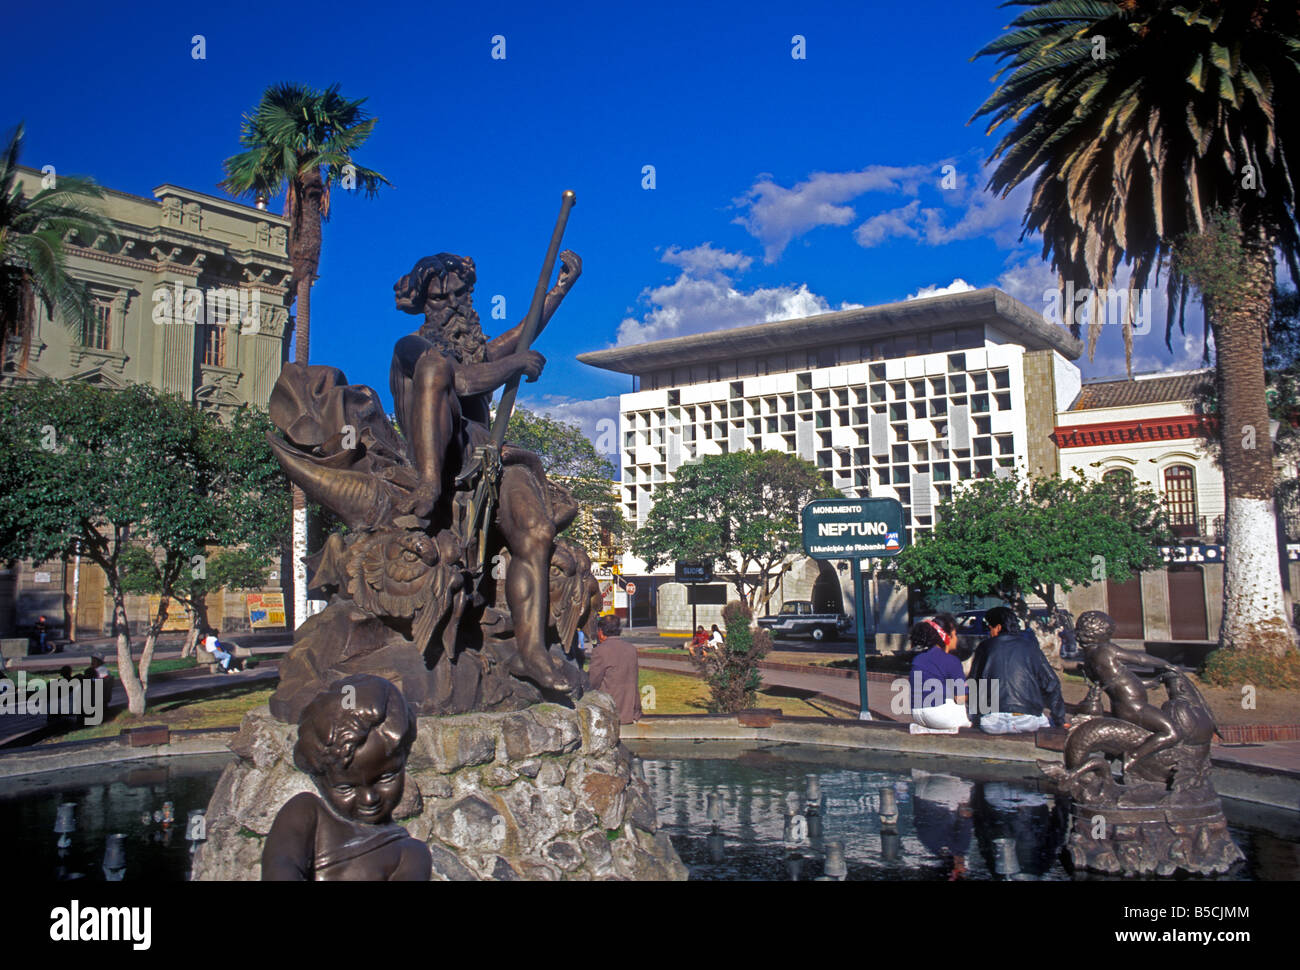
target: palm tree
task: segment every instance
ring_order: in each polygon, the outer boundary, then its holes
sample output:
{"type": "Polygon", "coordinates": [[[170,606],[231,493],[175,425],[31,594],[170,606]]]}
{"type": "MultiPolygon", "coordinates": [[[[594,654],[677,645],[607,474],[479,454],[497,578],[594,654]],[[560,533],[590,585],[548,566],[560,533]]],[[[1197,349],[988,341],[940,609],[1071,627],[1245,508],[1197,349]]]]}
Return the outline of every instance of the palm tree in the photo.
{"type": "MultiPolygon", "coordinates": [[[[254,113],[244,117],[240,139],[243,151],[223,161],[226,177],[219,185],[234,196],[260,196],[270,199],[285,191],[284,217],[289,221],[288,246],[296,299],[295,362],[305,367],[309,362],[310,292],[319,265],[323,222],[329,219],[331,186],[337,182],[347,188],[360,188],[368,198],[375,197],[381,184],[391,184],[382,174],[355,164],[352,155],[369,137],[376,121],[363,110],[364,99],[350,102],[339,94],[337,84],[321,91],[303,85],[280,83],[267,89],[254,113]]],[[[306,553],[306,498],[299,488],[293,487],[293,555],[295,570],[295,620],[299,625],[305,619],[306,590],[297,573],[306,553]]]]}
{"type": "Polygon", "coordinates": [[[70,277],[67,266],[69,239],[79,238],[91,245],[100,235],[117,238],[112,223],[93,206],[102,196],[102,190],[89,178],[51,174],[42,180],[50,182],[28,198],[18,183],[20,154],[25,127],[20,123],[11,134],[0,165],[0,348],[6,347],[10,338],[21,339],[18,373],[23,375],[28,368],[38,302],[54,317],[56,308],[63,323],[78,332],[91,320],[94,308],[85,285],[70,277]]]}
{"type": "MultiPolygon", "coordinates": [[[[1279,248],[1296,278],[1297,230],[1292,169],[1300,163],[1300,130],[1290,108],[1300,96],[1300,16],[1295,5],[1263,0],[1013,0],[1005,5],[1026,7],[1004,34],[975,54],[1002,60],[995,91],[973,117],[990,116],[989,132],[1009,125],[988,161],[999,160],[988,187],[1004,195],[1031,178],[1033,190],[1024,221],[1025,234],[1038,230],[1061,282],[1109,291],[1122,261],[1131,267],[1129,296],[1165,271],[1169,306],[1166,342],[1177,318],[1180,329],[1190,287],[1196,284],[1206,310],[1206,354],[1212,333],[1221,413],[1228,533],[1221,647],[1257,648],[1279,655],[1295,643],[1281,587],[1273,498],[1273,478],[1262,349],[1267,337],[1279,248]],[[1212,287],[1178,254],[1181,248],[1225,233],[1238,262],[1229,278],[1212,287]]],[[[1092,353],[1102,321],[1094,305],[1087,338],[1092,353]]],[[[1132,304],[1122,328],[1131,369],[1132,304]]]]}

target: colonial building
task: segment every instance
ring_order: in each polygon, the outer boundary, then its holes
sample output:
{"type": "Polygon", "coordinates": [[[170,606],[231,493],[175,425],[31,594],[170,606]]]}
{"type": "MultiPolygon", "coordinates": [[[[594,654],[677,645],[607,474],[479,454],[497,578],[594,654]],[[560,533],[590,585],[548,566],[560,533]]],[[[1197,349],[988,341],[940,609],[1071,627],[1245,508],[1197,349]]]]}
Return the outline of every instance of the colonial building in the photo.
{"type": "MultiPolygon", "coordinates": [[[[1177,544],[1164,550],[1167,567],[1143,572],[1120,584],[1111,578],[1071,592],[1068,605],[1073,614],[1092,609],[1104,610],[1116,618],[1119,638],[1152,641],[1208,642],[1216,640],[1222,613],[1225,499],[1223,473],[1204,446],[1204,419],[1196,410],[1197,386],[1213,382],[1213,372],[1204,370],[1084,383],[1076,400],[1058,415],[1058,424],[1052,436],[1059,451],[1063,475],[1077,468],[1093,479],[1118,475],[1155,490],[1161,497],[1177,544]]],[[[1284,576],[1293,585],[1300,577],[1294,561],[1284,576]]]]}
{"type": "MultiPolygon", "coordinates": [[[[10,340],[0,363],[0,389],[44,378],[87,381],[111,389],[142,382],[206,408],[227,411],[246,403],[265,407],[284,360],[291,330],[287,220],[267,211],[168,184],[155,189],[150,199],[106,188],[100,209],[113,221],[118,238],[72,239],[68,266],[72,276],[88,285],[96,312],[91,322],[71,325],[39,306],[26,369],[22,373],[20,341],[10,340]]],[[[65,563],[25,564],[0,572],[0,632],[28,627],[43,613],[56,628],[62,625],[76,588],[77,627],[86,635],[97,635],[110,621],[101,571],[83,562],[77,577],[65,563]]],[[[23,168],[19,184],[28,196],[40,191],[43,173],[23,168]]],[[[132,623],[142,619],[148,603],[132,603],[132,623]]]]}
{"type": "MultiPolygon", "coordinates": [[[[684,462],[731,451],[770,449],[796,454],[819,467],[826,481],[851,497],[888,496],[903,503],[909,535],[933,527],[936,503],[949,497],[956,482],[1007,474],[1015,467],[1046,475],[1057,470],[1056,417],[1079,395],[1081,343],[1002,291],[990,288],[579,354],[580,361],[633,376],[633,392],[621,396],[622,504],[628,521],[644,524],[657,490],[684,462]]],[[[643,562],[626,553],[622,571],[638,589],[631,599],[631,619],[684,630],[691,616],[685,588],[671,580],[671,568],[650,573],[643,562]]],[[[807,599],[851,613],[853,600],[849,573],[829,563],[801,559],[785,577],[773,609],[784,599],[807,599]]],[[[909,623],[907,593],[882,585],[875,591],[881,631],[902,632],[909,623]]],[[[712,605],[698,607],[700,623],[720,619],[719,592],[712,605]]]]}

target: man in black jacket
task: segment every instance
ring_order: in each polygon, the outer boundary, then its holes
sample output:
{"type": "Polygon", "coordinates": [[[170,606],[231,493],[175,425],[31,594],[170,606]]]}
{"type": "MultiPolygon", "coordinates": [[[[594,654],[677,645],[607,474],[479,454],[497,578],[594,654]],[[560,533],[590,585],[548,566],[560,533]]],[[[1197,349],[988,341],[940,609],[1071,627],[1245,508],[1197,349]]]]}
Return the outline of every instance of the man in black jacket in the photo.
{"type": "Polygon", "coordinates": [[[991,710],[980,710],[979,728],[986,733],[997,734],[1030,732],[1051,726],[1068,726],[1059,678],[1046,659],[1032,633],[1019,631],[1015,612],[1001,605],[986,612],[984,619],[992,635],[977,646],[969,676],[979,684],[978,698],[987,699],[991,710]],[[1044,708],[1050,710],[1050,719],[1043,715],[1044,708]]]}

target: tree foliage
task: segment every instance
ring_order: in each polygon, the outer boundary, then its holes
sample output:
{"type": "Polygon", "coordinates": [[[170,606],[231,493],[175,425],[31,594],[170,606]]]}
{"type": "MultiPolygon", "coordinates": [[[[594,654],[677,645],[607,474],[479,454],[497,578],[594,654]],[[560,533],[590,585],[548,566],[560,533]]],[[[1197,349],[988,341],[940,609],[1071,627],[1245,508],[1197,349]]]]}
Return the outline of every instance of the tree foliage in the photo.
{"type": "Polygon", "coordinates": [[[179,399],[139,385],[113,392],[77,382],[58,383],[47,380],[7,391],[0,400],[0,495],[0,558],[44,561],[70,555],[75,548],[103,569],[114,605],[113,624],[118,641],[118,663],[133,713],[142,713],[152,650],[172,597],[188,592],[209,546],[241,547],[252,556],[269,556],[282,540],[288,509],[286,482],[265,440],[270,420],[254,408],[239,409],[227,424],[179,399]],[[147,581],[161,596],[159,611],[150,623],[138,674],[132,660],[124,598],[133,562],[139,584],[141,561],[131,549],[141,548],[153,565],[147,581]]]}
{"type": "Polygon", "coordinates": [[[624,523],[615,486],[612,481],[615,466],[600,453],[578,425],[560,421],[518,406],[511,413],[506,432],[506,442],[537,454],[548,477],[569,489],[582,511],[563,534],[583,548],[593,560],[621,549],[624,523]]]}
{"type": "Polygon", "coordinates": [[[730,601],[723,610],[726,633],[723,645],[717,649],[706,648],[695,662],[707,679],[711,697],[707,709],[712,713],[733,713],[755,707],[757,690],[761,685],[761,671],[759,663],[772,647],[770,635],[766,630],[753,626],[752,610],[741,601],[730,601]]]}
{"type": "MultiPolygon", "coordinates": [[[[1004,196],[1031,179],[1034,189],[1025,218],[1025,234],[1040,230],[1054,269],[1080,287],[1111,288],[1122,261],[1132,265],[1132,287],[1142,289],[1174,252],[1176,242],[1204,231],[1215,208],[1230,212],[1248,234],[1263,227],[1294,267],[1300,240],[1292,172],[1300,152],[1297,132],[1274,109],[1300,95],[1300,63],[1294,54],[1300,37],[1300,10],[1295,5],[1256,0],[1012,0],[1024,8],[1003,34],[975,54],[1000,60],[996,89],[970,120],[989,117],[989,133],[1004,129],[989,161],[998,161],[988,187],[1004,196]]],[[[1166,339],[1182,317],[1191,281],[1176,266],[1166,276],[1169,300],[1166,339]]],[[[1104,321],[1094,312],[1089,321],[1090,351],[1104,321]]],[[[1126,353],[1131,359],[1132,320],[1123,322],[1126,353]]]]}
{"type": "Polygon", "coordinates": [[[308,281],[319,263],[320,221],[329,219],[331,187],[338,185],[361,189],[369,199],[376,195],[381,185],[392,185],[381,173],[356,164],[354,153],[368,140],[376,122],[363,107],[366,99],[350,100],[340,95],[337,84],[322,90],[299,84],[279,83],[267,88],[253,114],[244,116],[240,139],[243,151],[224,160],[225,177],[220,186],[236,197],[261,194],[270,199],[285,191],[284,217],[290,221],[290,256],[294,266],[295,282],[308,281]]]}
{"type": "Polygon", "coordinates": [[[801,511],[813,499],[840,496],[839,492],[827,484],[815,466],[795,456],[771,450],[755,452],[744,451],[706,457],[677,469],[674,482],[661,486],[645,525],[634,534],[631,550],[652,568],[677,560],[713,562],[716,575],[732,581],[752,612],[762,607],[775,591],[780,576],[790,567],[801,548],[801,511]]]}
{"type": "Polygon", "coordinates": [[[0,162],[0,350],[10,336],[21,339],[18,372],[26,372],[37,307],[41,303],[67,326],[78,330],[92,319],[93,305],[85,285],[70,276],[67,268],[70,240],[78,240],[84,245],[94,244],[98,237],[117,238],[112,222],[96,208],[103,192],[90,178],[68,175],[51,175],[52,183],[27,197],[19,185],[19,159],[25,128],[20,124],[11,134],[0,162]]]}
{"type": "Polygon", "coordinates": [[[892,573],[904,584],[963,595],[999,597],[1027,616],[1026,595],[1036,594],[1054,611],[1059,597],[1074,587],[1108,579],[1124,582],[1135,572],[1160,564],[1159,545],[1172,541],[1164,525],[1163,508],[1155,492],[1120,476],[1090,481],[1078,469],[1072,477],[980,479],[958,488],[950,501],[940,504],[934,529],[921,535],[892,561],[892,573]]]}
{"type": "MultiPolygon", "coordinates": [[[[1300,98],[1300,6],[1268,0],[1010,0],[1024,9],[1000,36],[975,54],[1001,61],[996,89],[976,113],[1002,134],[988,161],[997,163],[987,187],[1005,197],[1021,184],[1032,184],[1023,233],[1042,232],[1044,252],[1062,283],[1086,292],[1111,291],[1126,266],[1129,312],[1120,323],[1131,370],[1134,298],[1165,274],[1167,345],[1176,321],[1181,331],[1191,288],[1199,287],[1206,310],[1205,346],[1212,334],[1221,418],[1228,537],[1220,645],[1281,655],[1296,644],[1273,554],[1264,548],[1274,494],[1271,455],[1254,441],[1269,424],[1265,377],[1259,359],[1266,340],[1279,253],[1300,280],[1300,237],[1293,172],[1300,161],[1300,131],[1279,107],[1300,98]],[[1194,267],[1197,247],[1209,258],[1194,267]]],[[[1088,328],[1090,354],[1106,320],[1093,303],[1088,328]]]]}

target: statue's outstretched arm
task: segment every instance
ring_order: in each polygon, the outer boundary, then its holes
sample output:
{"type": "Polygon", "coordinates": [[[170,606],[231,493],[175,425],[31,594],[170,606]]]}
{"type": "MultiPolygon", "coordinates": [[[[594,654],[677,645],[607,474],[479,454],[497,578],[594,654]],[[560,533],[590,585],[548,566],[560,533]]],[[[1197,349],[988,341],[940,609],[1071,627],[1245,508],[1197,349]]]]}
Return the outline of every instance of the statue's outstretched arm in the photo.
{"type": "Polygon", "coordinates": [[[1117,647],[1116,652],[1121,660],[1126,664],[1142,666],[1151,666],[1161,670],[1171,670],[1175,667],[1164,659],[1156,657],[1143,651],[1117,647]]]}
{"type": "Polygon", "coordinates": [[[500,359],[490,360],[481,364],[455,364],[455,390],[459,396],[464,397],[492,392],[516,376],[525,378],[530,382],[536,380],[545,365],[545,357],[536,351],[529,350],[518,354],[512,353],[500,359]]]}
{"type": "MultiPolygon", "coordinates": [[[[582,259],[570,250],[565,250],[560,254],[561,268],[558,280],[546,296],[537,333],[541,333],[559,306],[582,272],[582,259]]],[[[501,334],[487,345],[487,360],[492,361],[499,360],[515,352],[523,326],[523,320],[517,325],[501,334]]]]}

